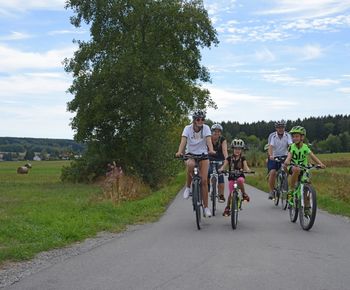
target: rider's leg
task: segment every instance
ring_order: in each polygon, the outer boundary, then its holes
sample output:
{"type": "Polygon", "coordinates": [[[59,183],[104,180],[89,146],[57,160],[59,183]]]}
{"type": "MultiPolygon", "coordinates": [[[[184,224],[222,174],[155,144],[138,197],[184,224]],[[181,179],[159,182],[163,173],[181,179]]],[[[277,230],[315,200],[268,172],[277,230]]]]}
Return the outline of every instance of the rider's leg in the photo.
{"type": "Polygon", "coordinates": [[[300,176],[300,171],[301,171],[299,167],[293,166],[292,168],[291,185],[291,190],[294,190],[296,184],[298,180],[299,174],[300,176]]]}
{"type": "Polygon", "coordinates": [[[229,193],[227,199],[227,204],[223,214],[225,216],[229,216],[230,214],[231,198],[231,193],[234,189],[234,182],[233,180],[229,180],[229,193]]]}
{"type": "Polygon", "coordinates": [[[223,175],[219,175],[218,180],[218,187],[219,201],[224,202],[225,202],[224,191],[225,184],[224,181],[224,177],[223,175]]]}
{"type": "Polygon", "coordinates": [[[245,191],[244,182],[245,184],[245,179],[243,177],[239,177],[237,180],[238,187],[239,187],[242,193],[243,199],[249,202],[250,198],[246,192],[245,191]]]}
{"type": "Polygon", "coordinates": [[[195,164],[194,160],[190,159],[189,158],[186,162],[187,169],[186,186],[186,187],[183,193],[183,197],[184,199],[188,199],[190,195],[191,189],[192,175],[195,164]]]}
{"type": "Polygon", "coordinates": [[[210,176],[213,172],[213,165],[209,163],[207,178],[209,179],[207,179],[208,181],[208,192],[210,192],[210,176]]]}
{"type": "Polygon", "coordinates": [[[202,160],[200,163],[200,175],[202,179],[201,185],[202,189],[202,193],[203,203],[204,208],[207,208],[208,206],[208,185],[207,187],[208,181],[208,174],[209,160],[202,160]]]}

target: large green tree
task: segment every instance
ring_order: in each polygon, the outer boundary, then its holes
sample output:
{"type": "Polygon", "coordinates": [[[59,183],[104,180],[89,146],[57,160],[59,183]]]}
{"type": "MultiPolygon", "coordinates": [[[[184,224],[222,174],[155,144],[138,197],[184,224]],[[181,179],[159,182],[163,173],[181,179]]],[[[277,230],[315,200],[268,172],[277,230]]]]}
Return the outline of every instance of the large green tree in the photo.
{"type": "Polygon", "coordinates": [[[167,165],[163,160],[169,160],[169,153],[175,152],[173,136],[173,131],[177,130],[185,116],[194,108],[204,108],[213,104],[208,91],[200,85],[211,80],[206,68],[201,65],[201,48],[210,47],[218,43],[216,32],[213,28],[202,1],[160,0],[69,0],[66,7],[73,9],[76,15],[70,19],[73,25],[79,28],[84,21],[90,28],[91,39],[87,41],[77,41],[79,47],[72,58],[65,61],[65,70],[73,75],[73,83],[69,90],[75,98],[67,104],[69,111],[77,113],[72,121],[72,128],[76,131],[75,139],[88,143],[88,155],[99,156],[99,160],[117,159],[128,168],[132,168],[148,182],[156,184],[155,176],[160,177],[167,165]]]}

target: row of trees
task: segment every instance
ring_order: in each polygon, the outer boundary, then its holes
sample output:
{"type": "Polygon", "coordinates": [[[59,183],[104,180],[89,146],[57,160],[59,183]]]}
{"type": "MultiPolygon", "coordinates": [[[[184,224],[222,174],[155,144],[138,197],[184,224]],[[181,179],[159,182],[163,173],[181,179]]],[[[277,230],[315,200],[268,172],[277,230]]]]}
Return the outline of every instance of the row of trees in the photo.
{"type": "Polygon", "coordinates": [[[64,139],[58,139],[36,138],[29,138],[7,137],[0,137],[0,152],[24,153],[29,151],[34,152],[40,152],[55,156],[59,156],[61,154],[65,152],[73,152],[77,154],[80,154],[86,149],[84,144],[78,143],[72,140],[64,139]]]}

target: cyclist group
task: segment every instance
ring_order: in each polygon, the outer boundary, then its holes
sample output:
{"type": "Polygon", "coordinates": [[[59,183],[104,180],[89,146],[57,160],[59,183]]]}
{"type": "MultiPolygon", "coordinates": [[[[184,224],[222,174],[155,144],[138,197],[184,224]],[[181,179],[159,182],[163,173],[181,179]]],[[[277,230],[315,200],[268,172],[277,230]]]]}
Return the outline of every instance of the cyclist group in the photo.
{"type": "MultiPolygon", "coordinates": [[[[213,166],[217,166],[217,162],[211,164],[210,161],[221,161],[222,165],[217,170],[219,173],[228,167],[229,171],[241,169],[242,173],[237,182],[242,193],[243,199],[249,202],[250,198],[246,192],[244,186],[245,179],[243,171],[250,172],[245,156],[243,154],[245,148],[245,144],[243,140],[234,138],[231,143],[232,155],[228,155],[227,141],[222,134],[223,129],[221,125],[217,123],[210,127],[204,123],[206,115],[204,111],[198,110],[192,114],[192,123],[184,128],[181,138],[181,141],[176,156],[181,157],[185,151],[187,156],[196,155],[208,155],[208,159],[200,161],[200,174],[202,181],[201,186],[204,210],[205,217],[211,217],[212,213],[208,206],[208,193],[210,189],[209,177],[213,170],[213,166]]],[[[269,199],[273,199],[275,186],[276,173],[282,165],[285,171],[291,175],[291,183],[289,197],[297,182],[300,174],[300,169],[297,165],[308,165],[308,156],[323,169],[326,166],[315,156],[307,145],[303,143],[306,133],[305,127],[297,126],[292,128],[289,133],[285,131],[286,127],[286,122],[282,120],[275,123],[275,127],[276,131],[270,134],[266,146],[268,157],[267,163],[269,191],[269,199]],[[277,158],[285,162],[276,162],[277,158]]],[[[188,199],[191,193],[192,174],[194,167],[194,160],[190,158],[186,161],[187,172],[186,187],[183,193],[183,198],[188,199]]],[[[218,180],[218,198],[219,202],[225,202],[224,189],[224,179],[221,173],[218,180]]],[[[230,215],[230,200],[228,198],[226,207],[223,214],[225,216],[230,215]]],[[[229,192],[233,191],[233,178],[229,177],[229,192]]]]}

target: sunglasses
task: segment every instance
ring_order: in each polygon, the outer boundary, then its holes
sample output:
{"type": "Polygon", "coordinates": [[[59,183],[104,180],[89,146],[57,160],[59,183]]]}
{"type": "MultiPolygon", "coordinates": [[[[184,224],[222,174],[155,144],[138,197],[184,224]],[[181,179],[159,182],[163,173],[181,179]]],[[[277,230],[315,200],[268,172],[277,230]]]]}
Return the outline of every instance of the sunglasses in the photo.
{"type": "Polygon", "coordinates": [[[198,118],[194,119],[198,122],[200,121],[204,121],[206,119],[202,118],[198,118]]]}

